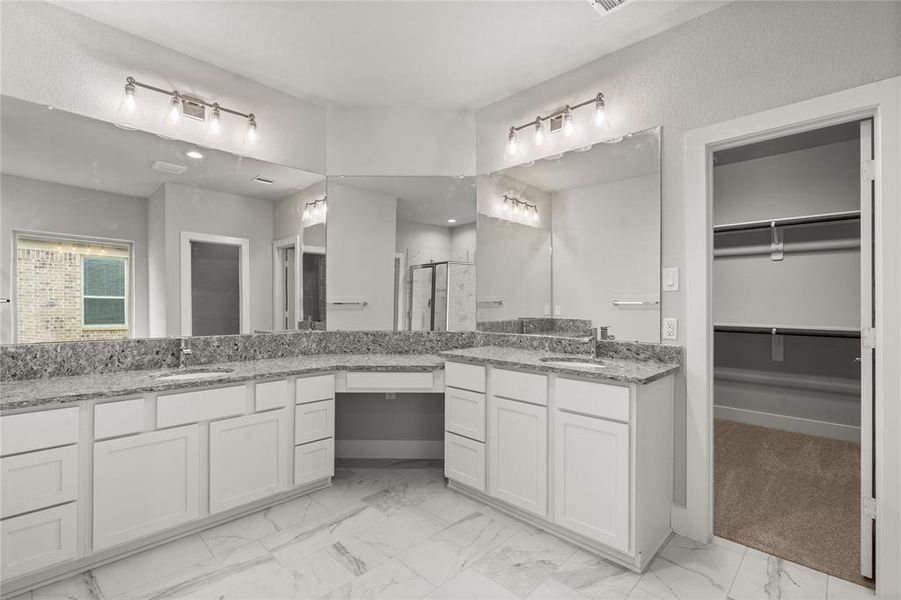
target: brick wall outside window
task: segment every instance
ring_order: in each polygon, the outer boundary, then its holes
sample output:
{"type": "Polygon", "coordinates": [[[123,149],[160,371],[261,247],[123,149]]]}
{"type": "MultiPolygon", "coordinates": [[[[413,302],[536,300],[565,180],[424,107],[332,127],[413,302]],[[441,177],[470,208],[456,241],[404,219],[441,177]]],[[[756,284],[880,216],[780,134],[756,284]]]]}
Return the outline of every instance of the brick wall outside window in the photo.
{"type": "Polygon", "coordinates": [[[82,260],[85,253],[68,250],[21,248],[17,249],[17,298],[16,302],[17,328],[17,341],[21,343],[61,341],[123,339],[128,337],[128,329],[98,329],[84,328],[82,324],[82,260]]]}

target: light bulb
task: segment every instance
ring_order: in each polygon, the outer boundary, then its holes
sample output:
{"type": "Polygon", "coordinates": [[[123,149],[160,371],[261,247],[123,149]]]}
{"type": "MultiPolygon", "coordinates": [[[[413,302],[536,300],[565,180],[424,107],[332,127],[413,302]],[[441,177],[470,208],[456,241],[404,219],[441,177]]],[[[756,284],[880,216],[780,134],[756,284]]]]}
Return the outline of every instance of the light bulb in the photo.
{"type": "Polygon", "coordinates": [[[504,195],[503,202],[503,211],[505,212],[509,212],[510,210],[510,204],[509,199],[505,196],[504,195]]]}
{"type": "Polygon", "coordinates": [[[119,128],[132,130],[137,128],[138,114],[135,82],[133,78],[129,77],[125,86],[122,98],[117,113],[116,121],[113,123],[119,128]]]}
{"type": "Polygon", "coordinates": [[[603,93],[598,93],[596,100],[595,107],[594,117],[593,121],[595,126],[602,126],[606,120],[605,105],[605,98],[603,93]]]}
{"type": "Polygon", "coordinates": [[[245,137],[245,141],[252,144],[258,142],[259,136],[254,114],[250,114],[248,118],[247,129],[245,137]]]}
{"type": "Polygon", "coordinates": [[[125,114],[133,114],[136,107],[136,87],[132,81],[128,81],[125,87],[122,109],[125,114]]]}
{"type": "Polygon", "coordinates": [[[571,107],[567,106],[563,114],[563,129],[565,134],[571,135],[574,129],[573,121],[573,117],[571,107]]]}
{"type": "Polygon", "coordinates": [[[183,108],[179,92],[173,92],[170,102],[170,108],[167,115],[167,120],[171,123],[175,124],[180,122],[183,108]]]}
{"type": "Polygon", "coordinates": [[[322,205],[322,211],[323,217],[327,211],[327,202],[324,198],[321,202],[322,202],[321,207],[322,205]]]}
{"type": "Polygon", "coordinates": [[[535,146],[541,146],[544,141],[544,130],[543,123],[540,117],[536,117],[535,124],[535,129],[534,142],[535,146]]]}
{"type": "Polygon", "coordinates": [[[537,206],[536,206],[532,208],[532,213],[531,215],[533,222],[538,222],[539,218],[537,206]]]}
{"type": "Polygon", "coordinates": [[[214,104],[212,110],[210,114],[208,125],[208,131],[213,134],[219,134],[221,131],[221,113],[218,104],[214,104]]]}
{"type": "Polygon", "coordinates": [[[516,154],[518,149],[516,135],[516,131],[514,127],[511,127],[508,134],[507,153],[510,157],[516,154]]]}

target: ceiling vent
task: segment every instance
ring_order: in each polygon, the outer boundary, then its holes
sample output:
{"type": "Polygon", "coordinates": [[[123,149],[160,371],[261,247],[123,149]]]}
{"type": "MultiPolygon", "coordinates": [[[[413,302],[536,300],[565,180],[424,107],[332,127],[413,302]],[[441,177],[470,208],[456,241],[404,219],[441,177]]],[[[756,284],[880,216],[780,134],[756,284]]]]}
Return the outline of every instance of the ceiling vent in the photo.
{"type": "Polygon", "coordinates": [[[252,181],[259,183],[270,185],[274,184],[275,182],[274,180],[258,175],[252,181]]]}
{"type": "Polygon", "coordinates": [[[171,174],[181,174],[188,170],[186,166],[170,163],[168,163],[157,160],[152,163],[151,168],[156,171],[171,174]]]}
{"type": "Polygon", "coordinates": [[[629,0],[588,0],[589,2],[599,14],[604,15],[620,7],[629,0]]]}

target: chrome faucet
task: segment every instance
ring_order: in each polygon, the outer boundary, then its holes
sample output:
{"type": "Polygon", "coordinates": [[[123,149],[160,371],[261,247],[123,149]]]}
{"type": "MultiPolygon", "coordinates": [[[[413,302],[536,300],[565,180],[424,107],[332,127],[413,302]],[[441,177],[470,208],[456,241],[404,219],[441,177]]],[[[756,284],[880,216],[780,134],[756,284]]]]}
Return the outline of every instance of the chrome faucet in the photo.
{"type": "Polygon", "coordinates": [[[179,369],[184,370],[187,364],[187,358],[193,355],[193,351],[188,347],[187,339],[182,337],[180,341],[179,356],[179,369]]]}
{"type": "Polygon", "coordinates": [[[615,340],[615,336],[611,335],[609,332],[610,326],[600,326],[598,329],[598,336],[600,340],[615,340]]]}

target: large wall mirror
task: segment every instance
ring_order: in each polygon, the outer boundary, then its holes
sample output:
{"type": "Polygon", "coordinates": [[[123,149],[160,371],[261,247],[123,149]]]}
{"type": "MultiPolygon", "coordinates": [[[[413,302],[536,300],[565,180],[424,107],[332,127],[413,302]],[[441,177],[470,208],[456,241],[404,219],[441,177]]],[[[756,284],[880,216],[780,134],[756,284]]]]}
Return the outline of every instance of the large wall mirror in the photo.
{"type": "Polygon", "coordinates": [[[0,296],[11,300],[0,306],[2,343],[118,339],[130,337],[226,334],[325,327],[325,232],[323,202],[326,193],[325,176],[135,131],[8,97],[2,97],[0,152],[0,296]]]}
{"type": "Polygon", "coordinates": [[[329,265],[327,277],[328,300],[327,327],[334,330],[471,331],[476,327],[476,194],[474,177],[421,176],[329,177],[328,190],[327,254],[329,265]]]}
{"type": "Polygon", "coordinates": [[[594,327],[619,340],[660,342],[660,265],[661,231],[660,166],[660,131],[659,127],[478,177],[478,234],[477,321],[480,330],[526,333],[585,333],[594,327]]]}

